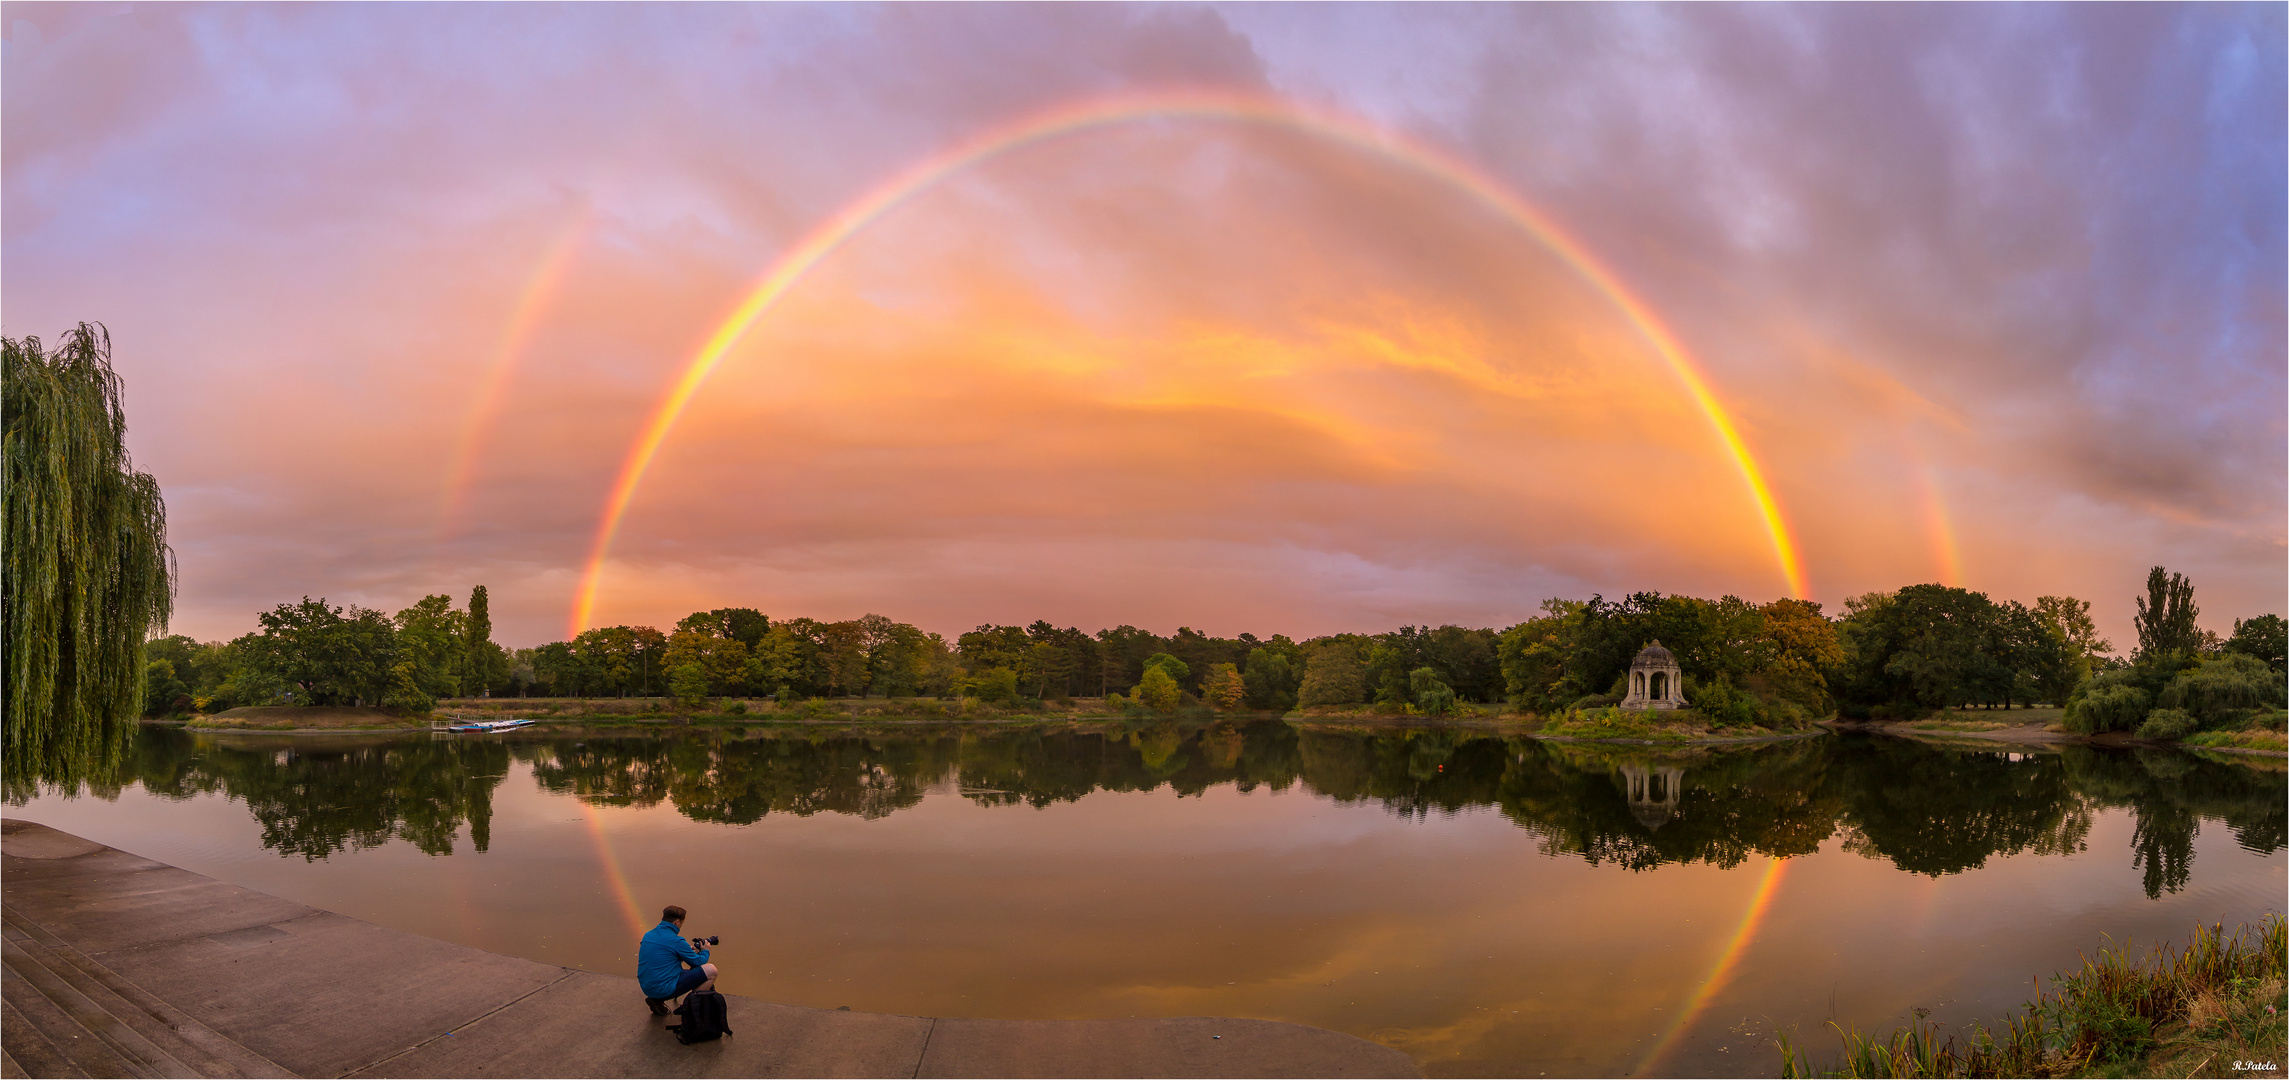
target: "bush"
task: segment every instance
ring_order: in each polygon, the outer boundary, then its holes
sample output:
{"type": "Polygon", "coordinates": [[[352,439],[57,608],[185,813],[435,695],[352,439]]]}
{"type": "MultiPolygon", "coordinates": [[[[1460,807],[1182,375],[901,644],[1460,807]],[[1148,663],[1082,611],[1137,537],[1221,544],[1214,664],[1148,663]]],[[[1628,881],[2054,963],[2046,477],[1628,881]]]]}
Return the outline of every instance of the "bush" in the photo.
{"type": "Polygon", "coordinates": [[[2235,652],[2203,661],[2195,668],[2176,675],[2154,701],[2158,707],[2185,710],[2204,728],[2241,719],[2251,710],[2282,707],[2288,688],[2264,661],[2235,652]]]}
{"type": "Polygon", "coordinates": [[[1018,701],[1017,673],[1013,669],[995,666],[966,680],[968,693],[987,704],[1008,706],[1018,701]]]}
{"type": "Polygon", "coordinates": [[[1765,704],[1752,693],[1733,687],[1727,678],[1720,678],[1690,689],[1687,693],[1688,702],[1714,727],[1730,727],[1765,726],[1770,717],[1765,704]]]}
{"type": "Polygon", "coordinates": [[[2197,726],[2195,718],[2183,710],[2172,708],[2159,708],[2152,711],[2136,730],[2138,738],[2159,741],[2176,741],[2194,732],[2197,726]]]}
{"type": "Polygon", "coordinates": [[[1409,675],[1410,689],[1415,699],[1414,703],[1420,712],[1427,715],[1442,715],[1453,710],[1456,695],[1439,677],[1435,670],[1426,666],[1415,670],[1409,675]]]}
{"type": "Polygon", "coordinates": [[[2066,726],[2072,731],[2085,734],[2134,729],[2144,720],[2152,704],[2151,694],[2135,683],[2139,673],[2131,669],[2116,669],[2095,674],[2084,680],[2070,700],[2065,715],[2066,726]]]}
{"type": "Polygon", "coordinates": [[[747,703],[742,701],[731,703],[725,710],[726,713],[736,715],[744,715],[749,711],[747,703]]]}

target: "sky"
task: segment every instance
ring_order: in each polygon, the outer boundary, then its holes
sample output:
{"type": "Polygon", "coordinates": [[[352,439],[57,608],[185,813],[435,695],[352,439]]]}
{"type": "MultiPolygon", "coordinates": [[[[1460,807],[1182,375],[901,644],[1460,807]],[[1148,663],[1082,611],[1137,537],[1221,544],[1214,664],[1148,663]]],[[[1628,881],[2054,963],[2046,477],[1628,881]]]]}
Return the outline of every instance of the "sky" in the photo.
{"type": "Polygon", "coordinates": [[[834,620],[875,612],[951,635],[986,621],[1304,636],[1420,624],[1511,625],[1549,598],[1658,592],[1822,601],[1933,580],[2015,600],[2077,595],[2121,649],[2149,565],[2187,572],[2209,628],[2284,608],[2289,158],[2281,5],[388,5],[234,6],[6,3],[0,94],[0,331],[52,341],[83,319],[109,328],[137,465],[162,483],[180,575],[174,631],[217,640],[253,630],[255,612],[305,596],[387,609],[487,585],[499,642],[535,646],[587,625],[658,624],[718,605],[834,620]]]}

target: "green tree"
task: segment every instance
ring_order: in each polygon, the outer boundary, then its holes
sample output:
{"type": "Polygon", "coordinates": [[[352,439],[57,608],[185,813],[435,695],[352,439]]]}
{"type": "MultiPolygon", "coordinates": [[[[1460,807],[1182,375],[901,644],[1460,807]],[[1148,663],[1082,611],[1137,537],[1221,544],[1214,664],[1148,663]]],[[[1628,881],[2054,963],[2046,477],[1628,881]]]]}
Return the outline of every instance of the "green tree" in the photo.
{"type": "Polygon", "coordinates": [[[391,692],[399,661],[394,625],[381,612],[355,607],[346,610],[304,597],[299,604],[282,604],[257,616],[262,630],[248,641],[250,664],[262,678],[290,687],[294,704],[323,705],[378,705],[391,692]]]}
{"type": "MultiPolygon", "coordinates": [[[[1135,689],[1133,696],[1144,707],[1155,712],[1167,713],[1175,710],[1181,701],[1181,689],[1176,678],[1171,672],[1172,665],[1148,664],[1142,679],[1135,689]]],[[[1170,657],[1174,667],[1183,667],[1182,663],[1170,657]]]]}
{"type": "Polygon", "coordinates": [[[178,677],[174,662],[159,657],[149,661],[146,667],[144,698],[146,715],[165,716],[188,710],[192,703],[188,685],[178,677]]]}
{"type": "Polygon", "coordinates": [[[2112,652],[2114,646],[2100,635],[2089,612],[2091,602],[2070,597],[2044,596],[2038,598],[2034,610],[2050,628],[2066,642],[2074,656],[2086,662],[2095,661],[2099,656],[2112,652]]]}
{"type": "Polygon", "coordinates": [[[1354,703],[1365,700],[1367,692],[1365,664],[1357,644],[1351,640],[1331,639],[1306,646],[1306,671],[1299,689],[1298,701],[1301,706],[1354,703]]]}
{"type": "Polygon", "coordinates": [[[708,695],[709,679],[707,669],[700,661],[687,659],[670,666],[668,673],[668,689],[680,710],[693,711],[700,707],[708,695]]]}
{"type": "Polygon", "coordinates": [[[1303,669],[1302,651],[1283,635],[1275,635],[1270,642],[1251,650],[1247,658],[1244,677],[1248,704],[1258,709],[1286,712],[1294,707],[1303,669]]]}
{"type": "Polygon", "coordinates": [[[674,687],[675,674],[688,665],[696,665],[705,678],[704,694],[721,695],[735,693],[746,684],[751,672],[751,656],[745,646],[738,640],[699,630],[680,630],[669,636],[663,662],[670,673],[672,694],[681,695],[674,687]]]}
{"type": "Polygon", "coordinates": [[[1190,674],[1190,665],[1170,653],[1163,652],[1154,654],[1145,661],[1145,669],[1147,673],[1156,669],[1164,671],[1180,688],[1190,674]]]}
{"type": "Polygon", "coordinates": [[[466,614],[452,608],[450,596],[435,593],[396,614],[396,656],[392,668],[392,686],[384,701],[392,706],[425,711],[434,706],[436,698],[455,696],[462,692],[462,677],[469,655],[466,637],[466,614]]]}
{"type": "Polygon", "coordinates": [[[965,679],[965,686],[968,694],[986,703],[1006,706],[1015,704],[1018,698],[1018,673],[1013,669],[1005,667],[993,667],[976,673],[965,679]]]}
{"type": "Polygon", "coordinates": [[[2134,622],[2139,638],[2138,657],[2142,659],[2168,653],[2179,653],[2191,656],[2202,650],[2202,633],[2196,622],[2200,610],[2194,601],[2194,586],[2183,574],[2168,572],[2158,564],[2150,569],[2147,581],[2147,595],[2136,599],[2134,622]]]}
{"type": "Polygon", "coordinates": [[[119,379],[111,368],[108,331],[82,322],[48,353],[37,338],[0,338],[0,426],[4,432],[5,477],[1,477],[0,652],[5,654],[5,720],[0,722],[0,755],[11,795],[40,779],[68,784],[121,760],[144,703],[147,638],[167,624],[173,598],[173,555],[166,542],[165,508],[157,480],[133,469],[127,450],[119,379]]]}
{"type": "Polygon", "coordinates": [[[1565,659],[1571,649],[1571,638],[1578,630],[1585,604],[1553,597],[1540,605],[1544,614],[1501,631],[1497,645],[1497,660],[1508,698],[1522,707],[1547,713],[1566,704],[1557,698],[1565,678],[1565,659]]]}
{"type": "Polygon", "coordinates": [[[474,696],[496,688],[505,688],[510,681],[513,664],[512,657],[491,639],[492,625],[489,614],[489,594],[485,586],[479,585],[472,589],[462,627],[463,658],[458,673],[461,693],[474,696]]]}
{"type": "Polygon", "coordinates": [[[858,620],[828,624],[824,627],[822,657],[826,667],[826,677],[829,688],[835,693],[850,696],[865,696],[871,681],[867,654],[865,629],[858,620]]]}
{"type": "Polygon", "coordinates": [[[793,693],[792,689],[802,672],[799,642],[793,629],[785,624],[773,627],[763,635],[750,661],[749,682],[764,692],[781,696],[782,702],[793,693]]]}
{"type": "Polygon", "coordinates": [[[2280,615],[2266,614],[2247,620],[2236,620],[2232,637],[2225,644],[2225,651],[2252,657],[2269,665],[2277,676],[2285,673],[2285,660],[2289,660],[2289,627],[2280,615]]]}
{"type": "Polygon", "coordinates": [[[1440,679],[1439,674],[1435,669],[1425,666],[1414,670],[1409,676],[1409,685],[1414,704],[1419,711],[1427,715],[1442,715],[1454,709],[1455,695],[1452,689],[1440,679]]]}
{"type": "Polygon", "coordinates": [[[2178,709],[2186,712],[2203,727],[2217,727],[2257,709],[2278,709],[2284,707],[2285,687],[2280,675],[2262,660],[2243,654],[2229,652],[2214,658],[2201,659],[2196,667],[2179,673],[2155,698],[2156,709],[2178,709]]]}

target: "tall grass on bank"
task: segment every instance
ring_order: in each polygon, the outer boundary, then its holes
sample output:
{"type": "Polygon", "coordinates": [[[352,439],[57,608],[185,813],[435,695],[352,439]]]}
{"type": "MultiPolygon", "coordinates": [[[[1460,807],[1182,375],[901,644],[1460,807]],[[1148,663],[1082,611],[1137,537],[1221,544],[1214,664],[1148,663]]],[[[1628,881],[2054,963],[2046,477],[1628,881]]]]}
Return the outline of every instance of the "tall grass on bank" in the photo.
{"type": "Polygon", "coordinates": [[[2285,954],[2289,954],[2289,928],[2280,914],[2270,914],[2256,927],[2242,926],[2228,936],[2221,924],[2199,928],[2182,952],[2159,946],[2141,958],[2124,949],[2103,949],[2078,970],[2053,975],[2050,986],[1994,1031],[1978,1025],[1944,1038],[1924,1008],[1915,1010],[1916,1021],[1880,1039],[1832,1025],[1843,1040],[1843,1060],[1821,1073],[1785,1033],[1777,1037],[1784,1077],[2060,1077],[2094,1075],[2253,1075],[2232,1066],[2247,1061],[2282,1063],[2289,1002],[2284,996],[2285,954]]]}

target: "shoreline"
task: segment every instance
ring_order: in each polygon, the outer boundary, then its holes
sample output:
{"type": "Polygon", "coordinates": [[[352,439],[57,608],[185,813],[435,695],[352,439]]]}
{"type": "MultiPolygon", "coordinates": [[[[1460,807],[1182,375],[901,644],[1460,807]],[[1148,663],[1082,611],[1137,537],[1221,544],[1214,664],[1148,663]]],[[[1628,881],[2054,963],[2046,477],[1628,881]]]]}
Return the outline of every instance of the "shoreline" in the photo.
{"type": "MultiPolygon", "coordinates": [[[[621,717],[600,720],[535,718],[534,724],[513,731],[565,734],[610,733],[647,734],[662,730],[683,732],[766,729],[862,731],[885,728],[1007,729],[1020,727],[1146,725],[1171,721],[1212,726],[1219,723],[1278,721],[1302,727],[1353,731],[1462,730],[1568,744],[1674,747],[1733,745],[1794,741],[1832,734],[1824,728],[1760,735],[1683,738],[1597,738],[1545,734],[1523,729],[1519,721],[1391,716],[1310,717],[1293,715],[1249,714],[1244,716],[1145,718],[1110,716],[926,718],[893,717],[828,719],[762,717],[681,722],[673,719],[621,717]]],[[[147,719],[141,723],[212,735],[291,736],[376,735],[496,735],[510,732],[451,732],[429,724],[385,727],[267,727],[206,725],[195,722],[147,719]]]]}
{"type": "Polygon", "coordinates": [[[2049,730],[2045,727],[2025,725],[1978,731],[1915,728],[1916,721],[1868,721],[1831,720],[1820,722],[1836,731],[1856,731],[1937,742],[1968,740],[2022,746],[2084,745],[2112,749],[2167,749],[2185,751],[2207,751],[2279,759],[2289,758],[2289,752],[2239,747],[2224,747],[2146,740],[2124,733],[2093,735],[2049,730]]]}
{"type": "MultiPolygon", "coordinates": [[[[517,730],[571,734],[617,730],[632,734],[659,730],[688,731],[739,729],[840,730],[862,731],[888,728],[1009,729],[1058,725],[1135,726],[1170,723],[1203,725],[1277,721],[1299,726],[1354,731],[1462,730],[1570,744],[1672,747],[1735,745],[1792,741],[1845,732],[1861,732],[1942,744],[1982,744],[2035,747],[2082,745],[2113,749],[2165,749],[2210,752],[2273,760],[2289,760],[2289,751],[2142,740],[2123,732],[2092,736],[2056,730],[2034,723],[1975,730],[1917,727],[1922,721],[1817,720],[1811,730],[1740,736],[1654,737],[1590,737],[1541,733],[1510,714],[1437,717],[1359,713],[1315,716],[1290,712],[1147,717],[1108,714],[943,716],[725,714],[716,712],[700,718],[603,713],[556,717],[530,717],[535,723],[517,730]]],[[[449,734],[436,721],[380,726],[300,727],[209,724],[199,720],[143,719],[142,724],[180,728],[193,733],[296,736],[449,734]]]]}

